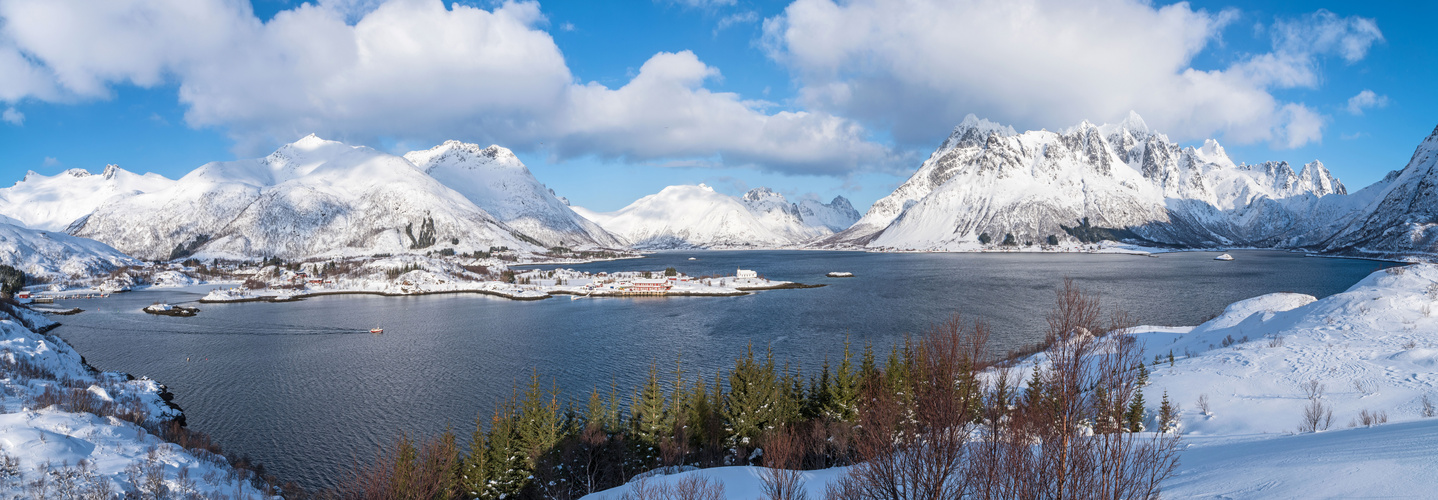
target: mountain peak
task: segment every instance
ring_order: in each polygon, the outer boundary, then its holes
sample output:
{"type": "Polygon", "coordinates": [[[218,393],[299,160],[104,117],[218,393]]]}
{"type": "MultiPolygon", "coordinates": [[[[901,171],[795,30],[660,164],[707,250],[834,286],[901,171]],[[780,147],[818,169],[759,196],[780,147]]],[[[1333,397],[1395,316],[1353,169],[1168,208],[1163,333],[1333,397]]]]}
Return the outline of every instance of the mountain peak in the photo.
{"type": "Polygon", "coordinates": [[[473,169],[483,166],[491,168],[506,168],[518,170],[527,169],[511,150],[498,145],[482,146],[457,140],[448,140],[430,149],[407,153],[403,156],[415,165],[428,172],[442,165],[473,169]]]}

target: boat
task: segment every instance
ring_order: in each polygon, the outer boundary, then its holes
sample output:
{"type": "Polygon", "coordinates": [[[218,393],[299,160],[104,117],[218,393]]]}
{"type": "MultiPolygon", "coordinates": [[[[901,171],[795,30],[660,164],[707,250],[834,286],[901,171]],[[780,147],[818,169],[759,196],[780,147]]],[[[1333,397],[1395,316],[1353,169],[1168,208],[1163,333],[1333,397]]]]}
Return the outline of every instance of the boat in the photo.
{"type": "Polygon", "coordinates": [[[691,257],[687,260],[694,261],[698,259],[695,257],[691,257]]]}
{"type": "Polygon", "coordinates": [[[369,330],[370,333],[375,334],[381,334],[385,331],[381,328],[376,327],[378,328],[373,328],[369,330]]]}
{"type": "Polygon", "coordinates": [[[1231,261],[1235,258],[1229,254],[1225,253],[1214,258],[1214,260],[1227,261],[1231,261]]]}

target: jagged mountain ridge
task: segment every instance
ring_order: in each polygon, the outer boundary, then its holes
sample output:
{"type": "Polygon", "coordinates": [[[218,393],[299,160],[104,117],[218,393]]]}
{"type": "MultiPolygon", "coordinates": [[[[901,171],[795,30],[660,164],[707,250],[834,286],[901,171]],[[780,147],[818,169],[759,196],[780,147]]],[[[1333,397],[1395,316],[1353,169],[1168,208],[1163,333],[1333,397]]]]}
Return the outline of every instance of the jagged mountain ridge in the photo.
{"type": "Polygon", "coordinates": [[[1336,225],[1337,230],[1317,247],[1324,252],[1382,258],[1396,258],[1438,254],[1438,126],[1434,131],[1417,147],[1409,162],[1402,170],[1391,173],[1378,183],[1365,189],[1375,199],[1336,225]]]}
{"type": "Polygon", "coordinates": [[[537,250],[536,246],[454,190],[447,188],[402,157],[310,136],[282,147],[266,158],[209,163],[187,174],[166,189],[109,200],[73,226],[72,234],[102,241],[139,258],[161,261],[190,255],[248,259],[270,257],[292,259],[319,256],[357,255],[453,248],[458,251],[483,250],[496,246],[537,250]]]}
{"type": "Polygon", "coordinates": [[[542,185],[510,150],[496,145],[485,147],[457,141],[448,141],[432,149],[407,153],[404,157],[439,182],[463,195],[476,205],[514,229],[548,247],[620,247],[622,243],[598,225],[576,213],[551,190],[542,185]]]}
{"type": "Polygon", "coordinates": [[[32,171],[11,187],[0,189],[0,214],[13,219],[23,226],[48,231],[65,231],[72,223],[94,211],[96,207],[115,197],[160,190],[171,186],[175,181],[154,173],[136,174],[114,165],[107,165],[101,174],[93,174],[83,169],[70,169],[52,176],[45,176],[32,171]]]}
{"type": "Polygon", "coordinates": [[[961,250],[982,248],[981,237],[987,235],[988,245],[1000,245],[1010,233],[1017,244],[1083,240],[1104,237],[1188,247],[1303,245],[1323,237],[1322,226],[1351,209],[1352,198],[1341,196],[1348,191],[1320,162],[1309,163],[1296,173],[1285,161],[1236,166],[1217,142],[1209,140],[1200,148],[1180,147],[1164,135],[1150,131],[1139,115],[1132,113],[1120,124],[1097,126],[1087,122],[1061,132],[1037,131],[1015,133],[1013,129],[969,115],[905,183],[877,203],[852,227],[817,243],[821,246],[857,246],[934,250],[961,250]]]}
{"type": "Polygon", "coordinates": [[[599,213],[576,207],[576,211],[624,239],[634,248],[728,248],[793,246],[833,233],[833,226],[856,219],[858,214],[845,198],[838,197],[829,204],[814,202],[799,204],[790,202],[780,194],[767,188],[752,189],[739,198],[716,192],[711,187],[701,184],[670,186],[655,194],[646,196],[615,212],[599,213]]]}

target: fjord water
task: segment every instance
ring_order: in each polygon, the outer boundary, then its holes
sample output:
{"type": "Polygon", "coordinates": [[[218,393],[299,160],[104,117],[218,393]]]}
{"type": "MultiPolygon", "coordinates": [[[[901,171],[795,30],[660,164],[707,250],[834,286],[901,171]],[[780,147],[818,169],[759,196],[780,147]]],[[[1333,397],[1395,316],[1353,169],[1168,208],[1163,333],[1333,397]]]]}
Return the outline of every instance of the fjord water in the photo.
{"type": "Polygon", "coordinates": [[[1323,297],[1340,292],[1374,270],[1392,265],[1371,261],[1317,258],[1282,252],[1238,251],[1233,262],[1214,261],[1215,252],[1168,253],[1158,257],[1076,254],[887,254],[795,251],[663,252],[647,258],[564,266],[585,271],[660,270],[672,266],[689,275],[732,274],[736,268],[754,269],[767,278],[828,285],[821,288],[766,291],[739,297],[557,298],[530,303],[477,295],[436,295],[416,297],[326,296],[293,303],[206,304],[195,318],[146,315],[139,310],[154,301],[181,303],[198,299],[204,290],[153,290],[60,304],[87,309],[80,315],[55,318],[65,324],[53,332],[73,344],[94,367],[154,378],[171,389],[193,428],[210,433],[228,452],[250,455],[279,477],[312,488],[332,487],[348,464],[373,457],[377,447],[401,434],[432,435],[449,426],[466,439],[478,415],[487,416],[535,371],[548,383],[553,379],[567,399],[580,400],[596,387],[607,392],[612,382],[625,394],[657,366],[665,380],[672,380],[676,358],[682,357],[686,377],[711,379],[751,345],[810,373],[841,355],[846,336],[857,349],[870,342],[883,357],[891,345],[955,314],[992,325],[995,351],[1040,341],[1056,288],[1066,276],[1101,294],[1105,305],[1125,309],[1140,324],[1195,325],[1213,316],[1233,301],[1285,290],[1323,297]],[[829,271],[853,271],[855,278],[825,278],[829,271]],[[382,336],[367,333],[376,326],[386,329],[382,336]]]}

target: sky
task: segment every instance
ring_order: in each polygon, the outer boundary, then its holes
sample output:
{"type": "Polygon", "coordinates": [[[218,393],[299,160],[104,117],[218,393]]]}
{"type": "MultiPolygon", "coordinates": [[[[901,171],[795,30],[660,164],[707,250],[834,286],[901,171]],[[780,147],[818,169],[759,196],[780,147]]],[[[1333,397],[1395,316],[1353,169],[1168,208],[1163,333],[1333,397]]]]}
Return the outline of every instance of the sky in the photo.
{"type": "Polygon", "coordinates": [[[1134,110],[1154,129],[1190,146],[1215,138],[1237,162],[1287,161],[1296,166],[1319,159],[1354,192],[1406,164],[1417,144],[1438,126],[1438,39],[1430,32],[1438,7],[1429,2],[1149,2],[1137,0],[667,0],[514,2],[417,0],[0,0],[0,185],[33,171],[50,175],[75,167],[99,173],[106,164],[176,178],[207,162],[262,156],[309,133],[400,154],[452,139],[512,148],[541,181],[577,205],[608,212],[669,185],[706,183],[729,195],[766,185],[792,198],[846,196],[861,211],[903,182],[969,113],[1023,130],[1061,130],[1085,121],[1115,123],[1134,110]]]}

